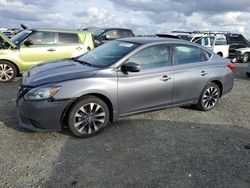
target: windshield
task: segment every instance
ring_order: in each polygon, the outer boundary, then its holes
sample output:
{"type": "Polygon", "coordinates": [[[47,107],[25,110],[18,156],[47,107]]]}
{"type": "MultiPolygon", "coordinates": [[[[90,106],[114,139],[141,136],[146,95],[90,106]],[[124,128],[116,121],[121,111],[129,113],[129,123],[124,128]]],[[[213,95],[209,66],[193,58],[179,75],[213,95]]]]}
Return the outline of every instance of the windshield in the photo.
{"type": "Polygon", "coordinates": [[[82,56],[75,60],[77,61],[81,61],[93,66],[104,67],[111,65],[115,63],[130,52],[137,48],[140,45],[138,44],[128,42],[120,41],[112,41],[110,42],[109,42],[96,48],[82,56]]]}
{"type": "Polygon", "coordinates": [[[94,31],[93,30],[93,35],[96,36],[98,36],[106,30],[102,29],[98,29],[94,31]]]}
{"type": "Polygon", "coordinates": [[[19,33],[13,37],[12,36],[11,40],[14,44],[18,46],[19,45],[23,42],[32,31],[28,30],[25,30],[19,33]]]}

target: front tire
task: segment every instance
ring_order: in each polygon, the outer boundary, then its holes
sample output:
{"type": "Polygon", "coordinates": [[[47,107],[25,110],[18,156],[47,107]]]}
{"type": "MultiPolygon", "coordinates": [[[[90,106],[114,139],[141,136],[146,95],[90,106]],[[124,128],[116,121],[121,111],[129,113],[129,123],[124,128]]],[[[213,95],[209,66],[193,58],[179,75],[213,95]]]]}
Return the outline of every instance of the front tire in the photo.
{"type": "Polygon", "coordinates": [[[205,88],[202,93],[199,100],[198,104],[196,105],[196,109],[197,108],[202,111],[208,111],[214,108],[218,102],[219,101],[221,92],[219,86],[213,83],[209,83],[205,88]]]}
{"type": "Polygon", "coordinates": [[[0,83],[5,83],[13,81],[16,78],[17,74],[17,70],[15,66],[11,63],[7,61],[0,61],[0,83]]]}
{"type": "Polygon", "coordinates": [[[108,107],[105,102],[104,102],[100,99],[94,96],[87,96],[81,100],[76,103],[71,109],[69,113],[68,120],[68,125],[70,130],[73,134],[74,136],[78,137],[85,138],[97,135],[98,134],[103,131],[106,125],[108,124],[109,120],[109,111],[108,107]]]}

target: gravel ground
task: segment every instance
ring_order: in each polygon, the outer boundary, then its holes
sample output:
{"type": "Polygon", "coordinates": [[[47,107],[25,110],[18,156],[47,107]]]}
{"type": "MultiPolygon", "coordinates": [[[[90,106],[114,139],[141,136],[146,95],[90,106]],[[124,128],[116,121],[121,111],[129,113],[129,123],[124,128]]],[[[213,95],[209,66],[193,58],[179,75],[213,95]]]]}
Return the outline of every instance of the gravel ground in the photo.
{"type": "Polygon", "coordinates": [[[244,145],[250,143],[250,80],[245,76],[244,71],[245,64],[236,64],[236,75],[235,86],[232,92],[221,99],[219,104],[214,110],[207,112],[201,112],[188,107],[173,108],[155,112],[142,114],[122,119],[109,127],[101,134],[95,137],[87,139],[79,139],[72,137],[67,130],[60,133],[45,133],[29,132],[18,127],[15,113],[15,96],[19,80],[6,85],[0,84],[0,163],[0,187],[105,187],[198,187],[250,187],[250,150],[245,150],[244,145]]]}

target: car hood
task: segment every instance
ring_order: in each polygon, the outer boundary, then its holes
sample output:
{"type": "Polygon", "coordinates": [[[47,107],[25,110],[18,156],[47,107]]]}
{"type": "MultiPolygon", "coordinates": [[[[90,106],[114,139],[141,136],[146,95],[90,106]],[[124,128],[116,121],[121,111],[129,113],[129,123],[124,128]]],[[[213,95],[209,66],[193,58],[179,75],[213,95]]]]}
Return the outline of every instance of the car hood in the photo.
{"type": "Polygon", "coordinates": [[[35,66],[28,71],[24,73],[23,77],[23,81],[22,83],[23,85],[35,87],[41,85],[52,83],[75,79],[85,78],[93,76],[99,69],[100,68],[93,67],[76,62],[72,60],[66,59],[65,60],[61,60],[39,64],[35,66]]]}
{"type": "Polygon", "coordinates": [[[0,32],[0,38],[4,39],[2,40],[4,41],[8,43],[8,44],[14,48],[18,47],[7,37],[4,33],[0,32]]]}

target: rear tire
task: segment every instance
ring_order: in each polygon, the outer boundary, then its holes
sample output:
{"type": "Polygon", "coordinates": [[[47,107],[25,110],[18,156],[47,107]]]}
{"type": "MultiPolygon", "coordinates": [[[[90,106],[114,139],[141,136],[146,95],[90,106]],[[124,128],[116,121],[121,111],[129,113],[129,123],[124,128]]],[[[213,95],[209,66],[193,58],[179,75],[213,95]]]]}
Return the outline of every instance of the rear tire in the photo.
{"type": "Polygon", "coordinates": [[[214,108],[218,102],[219,101],[221,92],[219,86],[213,83],[209,83],[205,88],[202,93],[199,100],[198,104],[196,104],[196,108],[202,111],[208,111],[214,108]]]}
{"type": "Polygon", "coordinates": [[[250,77],[250,73],[246,73],[247,77],[250,77]]]}
{"type": "Polygon", "coordinates": [[[82,100],[78,101],[71,109],[68,115],[68,125],[70,130],[74,136],[82,138],[85,138],[97,135],[98,134],[103,131],[106,125],[108,124],[109,120],[109,111],[108,107],[105,102],[104,102],[100,99],[94,96],[85,96],[82,100]]]}
{"type": "Polygon", "coordinates": [[[242,59],[242,63],[247,63],[248,61],[249,56],[248,53],[244,53],[242,59]]]}
{"type": "Polygon", "coordinates": [[[10,62],[2,60],[0,62],[0,83],[5,83],[13,81],[16,78],[17,74],[17,70],[15,66],[10,62]]]}

